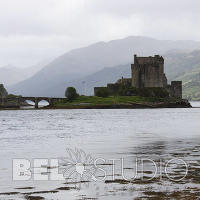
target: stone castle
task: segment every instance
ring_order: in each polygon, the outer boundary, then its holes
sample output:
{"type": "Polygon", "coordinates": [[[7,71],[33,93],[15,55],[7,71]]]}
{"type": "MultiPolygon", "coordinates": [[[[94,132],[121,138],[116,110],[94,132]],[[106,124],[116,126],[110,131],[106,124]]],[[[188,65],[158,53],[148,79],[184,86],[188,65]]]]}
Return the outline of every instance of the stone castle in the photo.
{"type": "MultiPolygon", "coordinates": [[[[182,97],[182,81],[172,81],[170,86],[167,80],[166,76],[164,72],[164,60],[162,56],[156,55],[153,58],[152,56],[148,57],[137,57],[137,55],[134,55],[134,64],[131,65],[132,77],[130,78],[123,78],[117,81],[116,83],[112,84],[107,84],[107,88],[110,93],[113,94],[117,92],[120,88],[120,85],[127,85],[125,86],[139,89],[148,88],[162,88],[169,92],[169,97],[183,98],[182,97]]],[[[97,87],[93,89],[95,94],[96,94],[101,87],[97,87]]]]}

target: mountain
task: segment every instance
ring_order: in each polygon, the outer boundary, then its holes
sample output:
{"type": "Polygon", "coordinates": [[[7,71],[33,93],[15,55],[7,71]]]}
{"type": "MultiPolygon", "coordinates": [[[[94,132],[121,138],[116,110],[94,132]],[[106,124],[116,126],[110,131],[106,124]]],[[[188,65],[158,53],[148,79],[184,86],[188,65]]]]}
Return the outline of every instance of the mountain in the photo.
{"type": "Polygon", "coordinates": [[[44,66],[44,62],[42,62],[38,64],[30,67],[25,68],[21,68],[10,65],[5,66],[1,67],[0,68],[0,83],[4,83],[6,87],[7,86],[13,85],[19,82],[27,79],[33,76],[36,72],[40,71],[43,66],[44,66]]]}
{"type": "Polygon", "coordinates": [[[170,80],[182,80],[183,82],[183,92],[184,98],[195,100],[200,100],[200,50],[196,50],[188,53],[182,53],[170,54],[166,55],[166,71],[170,80]]]}
{"type": "MultiPolygon", "coordinates": [[[[184,98],[200,100],[200,50],[191,52],[177,51],[173,50],[173,51],[167,53],[163,55],[165,62],[165,72],[167,76],[169,84],[173,80],[183,80],[183,94],[184,98]]],[[[115,66],[117,67],[108,67],[101,70],[97,72],[83,78],[68,83],[69,86],[75,86],[79,93],[83,93],[89,95],[93,95],[94,91],[93,87],[100,86],[106,86],[107,83],[113,83],[122,77],[131,78],[131,62],[130,64],[115,66]]],[[[62,84],[55,89],[58,91],[62,91],[66,88],[66,84],[62,84]]]]}
{"type": "Polygon", "coordinates": [[[79,94],[92,95],[94,94],[94,87],[102,86],[106,86],[108,82],[109,83],[113,83],[115,82],[123,76],[126,77],[130,77],[131,75],[131,71],[130,64],[125,64],[127,65],[121,65],[113,67],[107,67],[99,71],[87,76],[83,77],[79,79],[67,82],[64,82],[54,87],[55,89],[54,94],[59,96],[60,95],[64,96],[64,92],[67,86],[72,86],[76,88],[79,94]]]}
{"type": "Polygon", "coordinates": [[[16,94],[21,94],[25,96],[63,96],[65,88],[69,85],[75,80],[81,80],[82,78],[101,70],[106,67],[110,67],[124,65],[133,62],[133,54],[141,55],[146,56],[157,54],[163,54],[171,50],[191,50],[200,49],[200,42],[190,41],[180,41],[158,40],[150,38],[144,37],[138,37],[132,36],[124,39],[109,41],[111,42],[101,42],[82,48],[73,50],[59,57],[52,62],[46,66],[32,77],[26,80],[9,87],[8,88],[9,92],[16,94]]]}

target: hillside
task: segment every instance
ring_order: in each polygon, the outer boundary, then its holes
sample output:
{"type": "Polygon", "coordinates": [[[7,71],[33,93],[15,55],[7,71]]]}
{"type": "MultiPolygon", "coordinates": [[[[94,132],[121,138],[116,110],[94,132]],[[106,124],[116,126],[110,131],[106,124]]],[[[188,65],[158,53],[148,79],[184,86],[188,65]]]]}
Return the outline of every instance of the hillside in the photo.
{"type": "Polygon", "coordinates": [[[19,82],[23,81],[31,77],[36,73],[41,70],[41,69],[46,63],[47,62],[42,62],[38,64],[30,67],[23,68],[17,67],[10,65],[0,67],[0,83],[2,83],[6,86],[10,86],[18,83],[19,82]]]}
{"type": "MultiPolygon", "coordinates": [[[[193,52],[177,56],[176,60],[173,61],[173,63],[169,62],[169,60],[168,59],[167,69],[169,76],[170,79],[181,80],[183,81],[183,92],[184,98],[186,98],[194,100],[200,100],[200,51],[193,51],[193,52]],[[170,65],[171,66],[175,67],[171,69],[170,65]],[[173,69],[175,69],[174,71],[173,73],[173,69]]],[[[173,56],[174,57],[170,59],[172,59],[175,57],[173,56]]]]}
{"type": "MultiPolygon", "coordinates": [[[[108,42],[101,42],[82,48],[73,50],[63,55],[56,59],[30,78],[12,86],[8,87],[9,93],[20,94],[27,96],[63,96],[65,88],[70,85],[74,83],[80,85],[80,81],[81,83],[80,89],[83,94],[83,85],[82,82],[88,79],[90,80],[90,84],[94,83],[97,85],[102,83],[100,79],[105,79],[105,82],[113,82],[118,76],[116,70],[112,72],[108,70],[110,74],[110,78],[106,79],[107,75],[101,76],[95,72],[100,71],[106,67],[123,66],[129,63],[133,62],[133,54],[141,55],[146,56],[157,54],[163,55],[168,51],[175,49],[184,50],[189,50],[200,49],[200,42],[188,41],[176,41],[158,40],[150,38],[144,37],[136,37],[132,36],[124,39],[116,40],[108,42]],[[94,74],[95,76],[90,78],[89,74],[94,74]]],[[[103,71],[102,73],[108,73],[103,71]]],[[[124,74],[120,74],[120,78],[121,76],[124,74]]]]}

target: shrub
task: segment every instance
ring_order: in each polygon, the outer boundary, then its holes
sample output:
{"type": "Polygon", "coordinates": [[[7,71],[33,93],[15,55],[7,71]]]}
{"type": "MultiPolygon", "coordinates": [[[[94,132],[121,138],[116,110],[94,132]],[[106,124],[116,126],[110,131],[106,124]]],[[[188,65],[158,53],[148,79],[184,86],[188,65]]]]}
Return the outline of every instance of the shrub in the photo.
{"type": "Polygon", "coordinates": [[[164,88],[154,88],[154,92],[155,96],[162,98],[170,97],[169,96],[169,92],[164,88]]]}
{"type": "Polygon", "coordinates": [[[142,88],[140,89],[139,90],[139,96],[146,97],[153,97],[154,95],[154,93],[153,93],[151,88],[142,88]]]}
{"type": "Polygon", "coordinates": [[[73,101],[75,99],[79,96],[78,93],[77,93],[75,88],[73,87],[68,87],[65,92],[65,96],[67,97],[69,101],[73,101]]]}
{"type": "Polygon", "coordinates": [[[121,96],[135,96],[139,95],[138,89],[133,87],[125,88],[127,87],[120,87],[119,93],[117,93],[121,96]]]}
{"type": "Polygon", "coordinates": [[[159,88],[160,87],[156,88],[141,88],[139,91],[139,96],[148,97],[153,97],[164,98],[169,97],[169,95],[168,91],[164,88],[159,88]]]}
{"type": "Polygon", "coordinates": [[[19,95],[10,94],[6,97],[10,98],[14,98],[21,97],[23,96],[19,95]]]}
{"type": "Polygon", "coordinates": [[[96,96],[101,97],[108,97],[109,96],[109,92],[107,88],[101,87],[103,88],[98,88],[98,89],[95,94],[96,96]]]}

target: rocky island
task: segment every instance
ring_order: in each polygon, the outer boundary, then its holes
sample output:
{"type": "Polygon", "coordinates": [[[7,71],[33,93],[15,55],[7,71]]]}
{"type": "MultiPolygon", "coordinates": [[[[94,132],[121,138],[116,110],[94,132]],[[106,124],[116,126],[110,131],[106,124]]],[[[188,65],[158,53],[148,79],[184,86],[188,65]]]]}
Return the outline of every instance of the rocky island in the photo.
{"type": "Polygon", "coordinates": [[[67,100],[63,100],[55,103],[53,106],[48,106],[44,108],[55,109],[127,109],[146,108],[188,108],[192,107],[188,101],[189,100],[176,99],[154,98],[143,97],[137,96],[111,96],[107,97],[87,96],[79,96],[79,97],[72,101],[67,100]]]}
{"type": "Polygon", "coordinates": [[[26,100],[30,100],[35,103],[35,108],[39,110],[38,104],[40,101],[45,100],[49,103],[49,106],[44,107],[40,109],[121,109],[150,108],[187,108],[191,107],[190,103],[186,99],[182,99],[182,81],[172,81],[171,84],[168,84],[167,78],[164,72],[164,61],[163,57],[158,55],[146,57],[138,57],[134,54],[134,64],[131,65],[131,78],[123,78],[123,77],[114,83],[108,83],[106,87],[94,87],[94,96],[90,96],[78,95],[75,88],[71,87],[68,87],[65,94],[66,98],[37,97],[25,97],[19,96],[9,95],[3,85],[0,85],[0,109],[15,108],[20,108],[20,106],[26,104],[26,100]]]}
{"type": "Polygon", "coordinates": [[[73,99],[68,99],[57,102],[52,106],[49,106],[49,108],[82,109],[93,109],[132,108],[187,108],[191,106],[188,100],[182,99],[182,81],[172,81],[171,84],[168,84],[167,78],[164,72],[164,61],[163,57],[158,55],[147,57],[137,57],[137,55],[134,55],[134,64],[131,65],[131,72],[132,70],[131,78],[123,78],[119,79],[116,83],[108,83],[106,87],[94,87],[94,96],[78,96],[75,90],[75,94],[73,99]]]}

